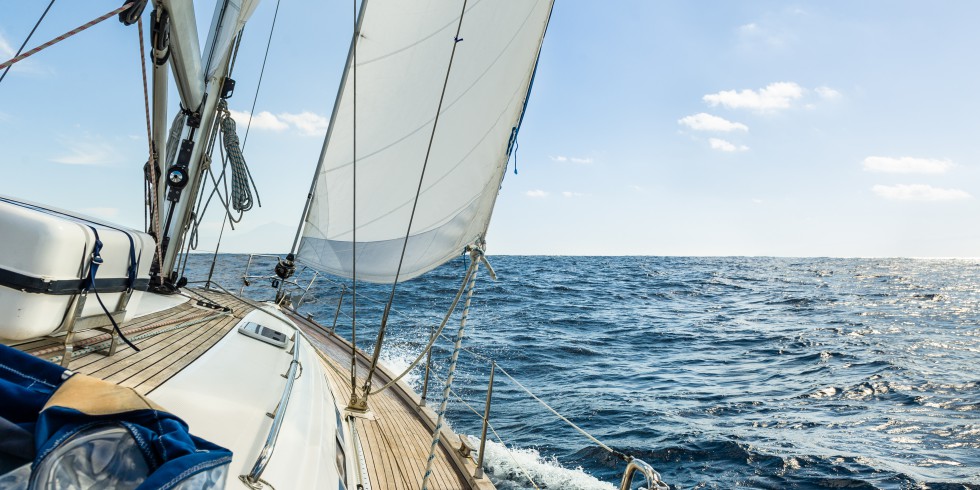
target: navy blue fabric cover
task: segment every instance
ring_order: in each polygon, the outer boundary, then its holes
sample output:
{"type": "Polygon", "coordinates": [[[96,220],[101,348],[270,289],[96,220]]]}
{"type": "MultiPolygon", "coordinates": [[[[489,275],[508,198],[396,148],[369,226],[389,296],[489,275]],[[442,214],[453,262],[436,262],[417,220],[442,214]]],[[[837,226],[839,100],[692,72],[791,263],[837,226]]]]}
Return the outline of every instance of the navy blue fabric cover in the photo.
{"type": "Polygon", "coordinates": [[[34,464],[36,465],[62,442],[78,432],[101,425],[121,425],[128,429],[140,447],[150,469],[150,474],[138,490],[167,488],[199,472],[230,463],[232,455],[230,451],[191,435],[185,422],[170,413],[151,409],[137,410],[111,415],[91,416],[74,409],[56,406],[40,411],[56,390],[72,373],[59,366],[0,344],[0,417],[9,423],[0,425],[0,439],[15,435],[19,429],[34,434],[34,464]],[[4,426],[9,430],[5,435],[4,426]]]}

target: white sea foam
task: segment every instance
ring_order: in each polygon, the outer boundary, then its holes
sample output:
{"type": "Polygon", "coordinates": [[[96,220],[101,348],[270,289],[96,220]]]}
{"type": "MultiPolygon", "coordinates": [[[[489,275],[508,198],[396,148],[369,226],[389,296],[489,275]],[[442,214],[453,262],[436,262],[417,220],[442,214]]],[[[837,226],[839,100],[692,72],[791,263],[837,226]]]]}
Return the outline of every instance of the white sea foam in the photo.
{"type": "MultiPolygon", "coordinates": [[[[379,357],[379,362],[395,376],[399,375],[407,369],[418,354],[417,352],[411,352],[407,345],[396,345],[386,346],[379,357]]],[[[407,385],[417,392],[421,390],[422,384],[422,368],[416,367],[402,379],[407,385]]],[[[424,364],[424,359],[420,365],[424,364]]]]}
{"type": "MultiPolygon", "coordinates": [[[[540,489],[591,490],[615,490],[615,485],[601,481],[583,471],[581,467],[573,469],[563,467],[553,458],[542,457],[536,449],[506,447],[501,444],[488,440],[486,450],[485,470],[500,489],[513,489],[534,488],[528,481],[529,476],[540,489]]],[[[469,436],[474,445],[478,447],[480,439],[469,436]]]]}

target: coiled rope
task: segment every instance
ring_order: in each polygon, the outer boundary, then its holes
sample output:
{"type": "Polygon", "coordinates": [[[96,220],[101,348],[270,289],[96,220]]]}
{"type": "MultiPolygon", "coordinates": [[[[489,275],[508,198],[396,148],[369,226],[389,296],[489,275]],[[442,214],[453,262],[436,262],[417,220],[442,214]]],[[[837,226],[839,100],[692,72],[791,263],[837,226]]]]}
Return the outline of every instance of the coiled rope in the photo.
{"type": "Polygon", "coordinates": [[[229,111],[225,100],[221,100],[218,107],[223,144],[232,172],[232,186],[230,204],[233,209],[242,213],[251,209],[253,205],[252,186],[251,177],[243,154],[240,145],[240,141],[236,132],[236,124],[229,111]]]}

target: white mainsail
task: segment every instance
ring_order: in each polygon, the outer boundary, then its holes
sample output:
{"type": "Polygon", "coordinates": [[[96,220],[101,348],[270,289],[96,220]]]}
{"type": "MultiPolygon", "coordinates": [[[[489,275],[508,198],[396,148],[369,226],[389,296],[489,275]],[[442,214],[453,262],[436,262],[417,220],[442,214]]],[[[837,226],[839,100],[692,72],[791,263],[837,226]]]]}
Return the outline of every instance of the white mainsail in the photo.
{"type": "Polygon", "coordinates": [[[463,0],[404,1],[400,0],[365,0],[356,45],[356,73],[348,63],[326,139],[315,187],[297,256],[302,263],[331,274],[350,277],[356,245],[357,278],[374,282],[394,282],[406,232],[409,236],[399,280],[407,280],[433,269],[483,239],[525,105],[554,0],[469,0],[463,13],[463,0]],[[425,164],[425,171],[410,232],[408,227],[425,164]],[[442,92],[446,90],[434,135],[433,128],[442,92]],[[353,184],[356,157],[356,210],[353,184]],[[356,134],[354,115],[356,90],[356,134]],[[459,41],[453,37],[460,28],[459,41]]]}

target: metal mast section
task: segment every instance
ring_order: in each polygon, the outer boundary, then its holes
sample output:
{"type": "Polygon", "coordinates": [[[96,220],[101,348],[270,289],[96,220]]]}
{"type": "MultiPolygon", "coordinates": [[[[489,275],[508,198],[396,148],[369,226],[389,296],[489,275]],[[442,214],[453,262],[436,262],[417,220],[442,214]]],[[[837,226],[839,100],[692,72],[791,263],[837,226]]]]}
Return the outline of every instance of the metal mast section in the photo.
{"type": "Polygon", "coordinates": [[[161,176],[156,192],[159,217],[161,253],[154,265],[154,284],[158,289],[171,290],[177,280],[174,273],[174,265],[192,218],[193,210],[206,164],[208,140],[213,134],[217,104],[224,94],[228,62],[234,39],[257,4],[259,0],[219,0],[216,5],[202,59],[193,5],[192,0],[159,0],[155,21],[166,15],[168,43],[154,36],[154,49],[155,53],[153,99],[154,149],[167,148],[166,113],[167,86],[166,59],[168,55],[181,103],[181,116],[184,127],[181,131],[175,157],[170,162],[165,158],[155,158],[161,176]],[[169,53],[157,53],[164,45],[168,45],[169,53]]]}

